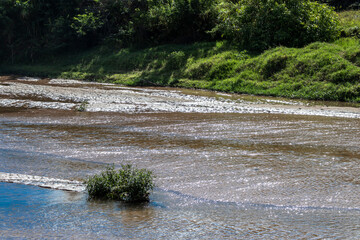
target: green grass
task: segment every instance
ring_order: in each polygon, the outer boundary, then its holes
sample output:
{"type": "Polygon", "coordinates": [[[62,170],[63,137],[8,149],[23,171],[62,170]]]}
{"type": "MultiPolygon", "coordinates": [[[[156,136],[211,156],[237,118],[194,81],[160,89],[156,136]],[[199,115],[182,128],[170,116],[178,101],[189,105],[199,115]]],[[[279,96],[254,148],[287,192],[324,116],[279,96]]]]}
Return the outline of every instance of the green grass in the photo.
{"type": "Polygon", "coordinates": [[[228,92],[319,100],[327,100],[360,102],[360,41],[356,34],[356,28],[360,27],[360,11],[349,11],[339,13],[344,31],[350,31],[346,34],[353,37],[342,38],[332,43],[316,42],[302,48],[293,48],[279,47],[260,53],[249,53],[225,42],[205,42],[188,45],[165,45],[143,49],[114,49],[104,46],[95,48],[88,51],[58,56],[47,57],[34,63],[28,63],[0,66],[0,73],[7,74],[11,73],[44,77],[57,77],[116,83],[131,86],[168,86],[188,88],[197,88],[228,92]]]}

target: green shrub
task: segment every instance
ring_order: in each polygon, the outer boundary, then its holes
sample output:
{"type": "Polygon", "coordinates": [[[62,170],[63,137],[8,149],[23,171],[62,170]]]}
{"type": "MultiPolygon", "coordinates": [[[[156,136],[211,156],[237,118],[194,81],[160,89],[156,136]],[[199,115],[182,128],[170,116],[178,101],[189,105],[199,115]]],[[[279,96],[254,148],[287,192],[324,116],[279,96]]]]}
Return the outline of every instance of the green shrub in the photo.
{"type": "Polygon", "coordinates": [[[188,67],[185,72],[185,76],[189,78],[194,80],[194,79],[198,80],[199,79],[205,79],[205,77],[208,73],[214,64],[213,62],[209,61],[201,60],[203,61],[198,61],[195,63],[190,63],[188,67]]]}
{"type": "Polygon", "coordinates": [[[86,189],[89,195],[89,198],[96,198],[118,200],[128,202],[140,202],[149,201],[149,196],[154,186],[153,179],[153,173],[145,169],[138,169],[134,168],[130,165],[122,165],[122,168],[117,171],[112,167],[108,167],[107,170],[97,175],[90,177],[87,182],[86,189]]]}
{"type": "Polygon", "coordinates": [[[228,0],[219,4],[219,20],[217,25],[212,32],[218,32],[225,38],[240,44],[240,46],[255,50],[262,50],[279,45],[296,47],[303,46],[309,43],[317,41],[330,41],[335,39],[339,36],[340,32],[338,16],[331,8],[324,4],[320,4],[309,0],[246,0],[232,1],[228,0]]]}
{"type": "Polygon", "coordinates": [[[183,66],[185,65],[186,61],[186,57],[184,52],[182,51],[175,51],[171,53],[170,53],[168,57],[167,56],[166,69],[171,70],[177,70],[183,66]]]}
{"type": "Polygon", "coordinates": [[[208,79],[211,80],[215,80],[224,79],[231,76],[234,71],[234,68],[237,62],[236,60],[225,60],[213,66],[211,70],[209,71],[208,75],[208,79]]]}

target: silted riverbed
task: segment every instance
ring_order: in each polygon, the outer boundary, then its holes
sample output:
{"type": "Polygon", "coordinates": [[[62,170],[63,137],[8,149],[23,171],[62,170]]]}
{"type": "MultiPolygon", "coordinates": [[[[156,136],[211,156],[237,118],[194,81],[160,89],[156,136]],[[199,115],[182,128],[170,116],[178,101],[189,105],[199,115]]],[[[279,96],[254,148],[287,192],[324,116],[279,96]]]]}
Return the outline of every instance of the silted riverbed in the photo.
{"type": "Polygon", "coordinates": [[[334,105],[322,103],[235,95],[175,89],[125,88],[114,85],[83,82],[69,80],[2,77],[0,84],[0,180],[4,181],[37,185],[43,184],[61,186],[62,181],[76,183],[101,170],[108,164],[130,163],[153,170],[156,175],[157,188],[149,205],[135,207],[112,202],[87,202],[85,194],[48,190],[40,194],[51,195],[36,205],[36,200],[27,205],[21,200],[24,194],[11,194],[20,188],[34,199],[39,193],[31,187],[7,183],[0,184],[2,199],[20,203],[16,207],[0,203],[0,213],[5,220],[0,229],[6,236],[25,237],[42,233],[51,237],[110,238],[118,237],[132,239],[136,238],[159,239],[177,238],[286,239],[308,238],[357,239],[360,233],[360,173],[359,169],[360,151],[358,140],[360,136],[360,111],[357,105],[334,105]],[[34,220],[15,209],[30,209],[34,203],[40,211],[34,220]],[[76,198],[64,197],[75,193],[76,198]],[[78,111],[82,105],[84,112],[78,111]]]}

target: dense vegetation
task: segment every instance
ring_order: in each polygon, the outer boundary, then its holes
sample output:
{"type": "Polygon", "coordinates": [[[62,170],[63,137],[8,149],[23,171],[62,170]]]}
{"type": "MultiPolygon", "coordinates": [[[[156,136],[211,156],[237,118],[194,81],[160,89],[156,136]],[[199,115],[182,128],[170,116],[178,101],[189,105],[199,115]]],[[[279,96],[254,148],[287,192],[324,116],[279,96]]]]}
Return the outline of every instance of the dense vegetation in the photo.
{"type": "Polygon", "coordinates": [[[218,31],[227,39],[236,42],[243,48],[255,50],[263,50],[271,47],[280,46],[300,47],[315,41],[330,41],[338,38],[339,30],[338,19],[334,11],[327,6],[314,2],[303,0],[289,0],[285,1],[263,0],[243,0],[234,2],[224,2],[219,5],[221,9],[219,15],[219,21],[214,29],[218,31]]]}
{"type": "Polygon", "coordinates": [[[15,62],[19,59],[26,59],[33,61],[41,56],[62,51],[81,47],[86,49],[99,44],[109,44],[120,47],[157,45],[163,43],[187,43],[220,39],[221,36],[230,41],[238,43],[243,47],[251,49],[262,50],[278,45],[291,46],[302,46],[314,41],[326,41],[335,39],[339,32],[336,15],[328,6],[306,0],[183,0],[134,0],[130,1],[120,0],[0,0],[0,49],[2,58],[15,62]]]}
{"type": "Polygon", "coordinates": [[[231,92],[313,99],[351,101],[360,102],[360,42],[360,12],[355,10],[336,13],[329,5],[342,9],[348,8],[357,9],[358,1],[320,0],[316,2],[304,0],[93,0],[0,0],[0,62],[0,72],[33,75],[61,77],[114,82],[129,85],[145,85],[190,87],[231,92]]]}
{"type": "Polygon", "coordinates": [[[107,199],[118,200],[128,202],[143,202],[149,201],[149,196],[154,186],[153,180],[153,176],[152,172],[145,169],[138,169],[134,168],[130,165],[122,165],[122,168],[116,171],[114,167],[110,167],[105,171],[97,175],[90,177],[87,182],[86,189],[88,193],[90,199],[95,199],[99,198],[102,199],[107,199]]]}
{"type": "Polygon", "coordinates": [[[14,61],[26,59],[32,61],[51,52],[55,54],[63,51],[81,48],[86,49],[99,44],[108,44],[116,47],[131,46],[147,46],[151,44],[156,44],[170,42],[180,42],[184,43],[207,39],[210,35],[206,34],[214,25],[217,16],[215,12],[216,1],[212,0],[133,0],[129,1],[121,0],[0,0],[0,49],[2,58],[8,59],[10,57],[14,61]]]}

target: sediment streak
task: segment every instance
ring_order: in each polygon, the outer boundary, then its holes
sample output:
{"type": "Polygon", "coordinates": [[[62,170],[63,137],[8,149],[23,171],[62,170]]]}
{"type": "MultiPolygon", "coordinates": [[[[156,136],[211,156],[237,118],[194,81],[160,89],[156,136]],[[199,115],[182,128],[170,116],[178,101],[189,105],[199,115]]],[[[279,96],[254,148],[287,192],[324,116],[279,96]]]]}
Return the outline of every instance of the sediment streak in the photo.
{"type": "Polygon", "coordinates": [[[6,173],[0,172],[0,182],[15,183],[29,185],[39,186],[39,187],[55,189],[62,190],[70,191],[81,192],[85,190],[85,185],[83,182],[70,180],[52,178],[40,176],[36,176],[23,174],[11,173],[6,173]]]}

